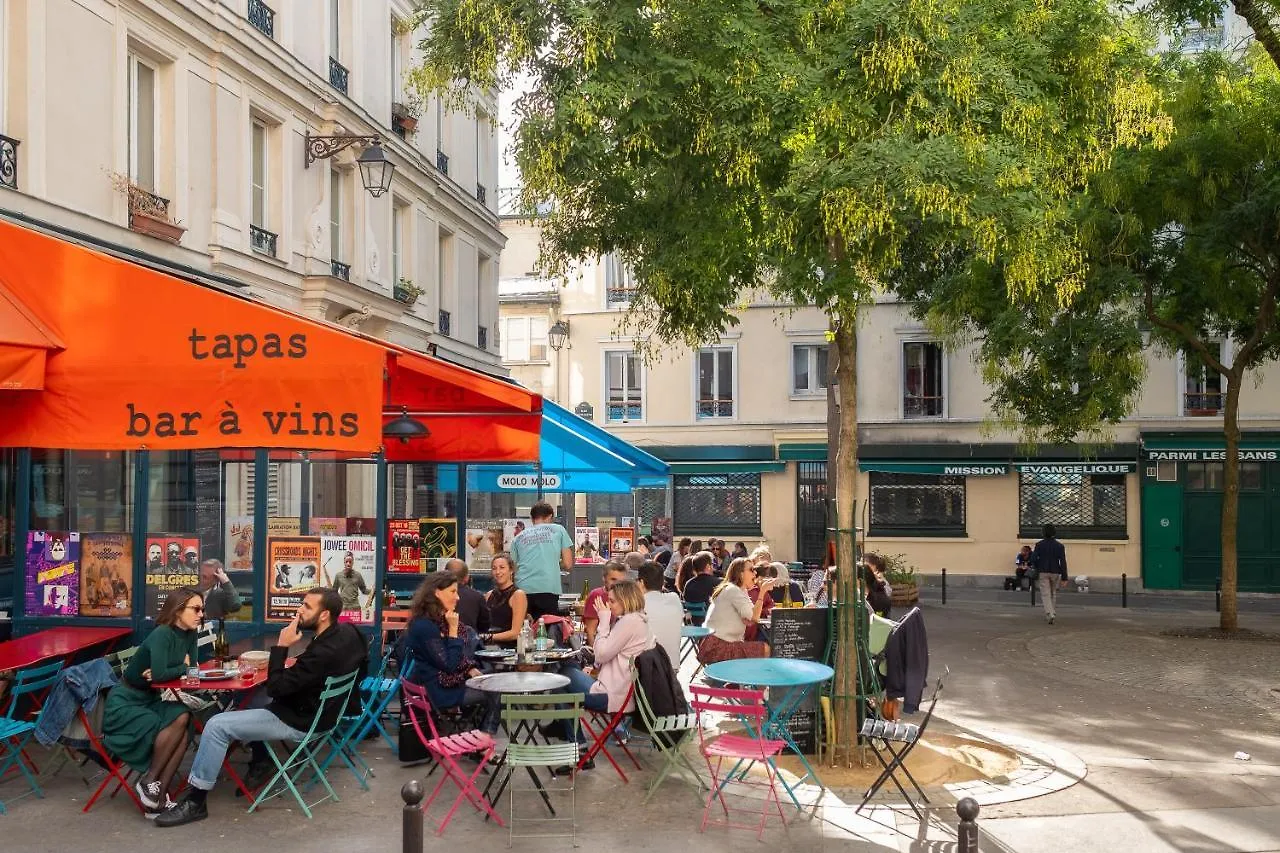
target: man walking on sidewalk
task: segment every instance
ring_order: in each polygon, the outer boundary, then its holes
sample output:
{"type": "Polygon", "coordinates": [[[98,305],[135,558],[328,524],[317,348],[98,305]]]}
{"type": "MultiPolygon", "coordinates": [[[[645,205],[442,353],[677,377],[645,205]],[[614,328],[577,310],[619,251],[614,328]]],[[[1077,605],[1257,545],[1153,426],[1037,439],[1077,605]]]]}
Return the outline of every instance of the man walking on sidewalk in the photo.
{"type": "Polygon", "coordinates": [[[1037,573],[1037,581],[1048,623],[1054,624],[1056,616],[1056,592],[1060,587],[1066,589],[1068,572],[1065,548],[1056,538],[1056,531],[1052,523],[1043,526],[1043,537],[1034,547],[1030,561],[1037,573]]]}

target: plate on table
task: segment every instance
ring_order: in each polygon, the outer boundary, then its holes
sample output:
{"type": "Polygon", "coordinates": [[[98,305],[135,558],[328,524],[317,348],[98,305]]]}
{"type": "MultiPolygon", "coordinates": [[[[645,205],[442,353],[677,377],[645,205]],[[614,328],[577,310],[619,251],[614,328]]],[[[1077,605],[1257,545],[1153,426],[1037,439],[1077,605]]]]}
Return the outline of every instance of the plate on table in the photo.
{"type": "Polygon", "coordinates": [[[476,657],[483,660],[499,660],[514,655],[514,651],[509,649],[496,647],[492,648],[485,648],[477,650],[475,654],[476,657]]]}
{"type": "Polygon", "coordinates": [[[201,680],[224,680],[234,675],[225,669],[210,669],[201,671],[199,676],[201,680]]]}

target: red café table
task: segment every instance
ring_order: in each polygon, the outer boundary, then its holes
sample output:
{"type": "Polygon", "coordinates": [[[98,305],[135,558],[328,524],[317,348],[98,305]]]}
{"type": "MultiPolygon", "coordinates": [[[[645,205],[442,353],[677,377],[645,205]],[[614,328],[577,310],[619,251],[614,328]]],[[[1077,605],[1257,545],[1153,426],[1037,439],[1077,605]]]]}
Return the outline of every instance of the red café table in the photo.
{"type": "Polygon", "coordinates": [[[116,643],[132,634],[132,629],[125,627],[99,627],[59,626],[0,643],[0,671],[21,669],[59,657],[67,664],[76,655],[99,646],[104,646],[103,653],[110,651],[116,643]]]}

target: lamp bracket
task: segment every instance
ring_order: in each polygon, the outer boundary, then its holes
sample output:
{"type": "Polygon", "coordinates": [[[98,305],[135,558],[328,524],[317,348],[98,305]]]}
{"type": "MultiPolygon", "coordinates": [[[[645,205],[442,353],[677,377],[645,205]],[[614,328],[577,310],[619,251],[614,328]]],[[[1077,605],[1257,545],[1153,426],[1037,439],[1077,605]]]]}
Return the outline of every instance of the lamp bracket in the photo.
{"type": "Polygon", "coordinates": [[[370,146],[380,144],[381,137],[374,135],[345,134],[316,136],[309,133],[304,134],[305,152],[305,166],[309,167],[315,160],[326,159],[343,150],[354,145],[370,146]]]}

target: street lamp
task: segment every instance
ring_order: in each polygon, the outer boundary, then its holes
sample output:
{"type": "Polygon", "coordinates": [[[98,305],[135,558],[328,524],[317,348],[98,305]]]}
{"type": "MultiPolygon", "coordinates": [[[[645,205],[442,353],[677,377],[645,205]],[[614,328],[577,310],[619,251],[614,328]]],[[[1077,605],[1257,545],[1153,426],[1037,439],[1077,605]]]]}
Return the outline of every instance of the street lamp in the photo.
{"type": "Polygon", "coordinates": [[[566,320],[559,320],[548,330],[548,340],[549,344],[554,351],[558,352],[564,347],[569,335],[569,326],[566,320]]]}
{"type": "Polygon", "coordinates": [[[314,136],[308,133],[304,135],[305,158],[304,166],[309,167],[315,160],[326,159],[347,148],[357,144],[366,146],[357,161],[363,186],[375,198],[383,195],[390,187],[396,166],[387,159],[380,143],[380,137],[373,135],[368,136],[353,134],[314,136]]]}

